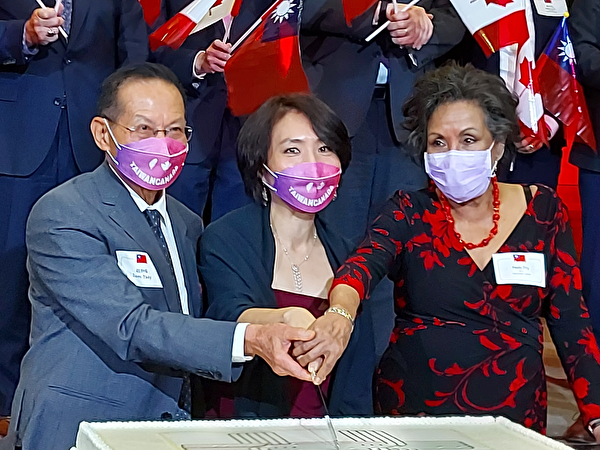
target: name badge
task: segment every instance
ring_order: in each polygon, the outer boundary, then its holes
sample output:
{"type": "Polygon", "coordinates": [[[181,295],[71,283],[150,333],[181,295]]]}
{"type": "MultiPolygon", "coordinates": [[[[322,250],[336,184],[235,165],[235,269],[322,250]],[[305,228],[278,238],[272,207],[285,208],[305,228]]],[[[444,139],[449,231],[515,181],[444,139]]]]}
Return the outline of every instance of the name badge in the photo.
{"type": "Polygon", "coordinates": [[[567,5],[565,0],[533,0],[538,14],[542,16],[557,17],[562,17],[568,10],[567,5]]]}
{"type": "Polygon", "coordinates": [[[497,253],[492,255],[494,270],[497,284],[514,284],[536,286],[546,288],[545,257],[543,253],[497,253]]]}
{"type": "Polygon", "coordinates": [[[125,276],[136,286],[150,288],[163,288],[159,275],[148,254],[144,252],[130,251],[116,251],[117,262],[119,267],[125,276]]]}

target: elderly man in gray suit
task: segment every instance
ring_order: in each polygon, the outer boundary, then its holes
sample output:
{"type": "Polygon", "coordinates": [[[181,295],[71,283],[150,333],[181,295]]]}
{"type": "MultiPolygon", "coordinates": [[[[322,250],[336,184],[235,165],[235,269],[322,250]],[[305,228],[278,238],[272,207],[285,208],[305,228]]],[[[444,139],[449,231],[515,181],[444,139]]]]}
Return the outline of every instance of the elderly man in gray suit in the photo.
{"type": "Polygon", "coordinates": [[[190,374],[226,381],[238,378],[244,361],[257,354],[268,362],[276,372],[310,381],[310,375],[287,354],[292,341],[312,339],[313,332],[283,325],[248,325],[202,319],[201,290],[196,268],[196,247],[203,228],[201,219],[163,191],[178,174],[185,156],[191,131],[185,124],[184,93],[174,74],[163,66],[148,63],[118,70],[105,81],[99,102],[99,117],[94,118],[90,127],[97,145],[108,154],[105,163],[93,172],[81,175],[47,193],[33,208],[27,224],[28,266],[31,286],[29,293],[33,315],[30,349],[23,360],[20,380],[12,407],[12,419],[8,436],[0,442],[0,447],[45,450],[67,449],[74,444],[80,421],[188,419],[190,374]]]}

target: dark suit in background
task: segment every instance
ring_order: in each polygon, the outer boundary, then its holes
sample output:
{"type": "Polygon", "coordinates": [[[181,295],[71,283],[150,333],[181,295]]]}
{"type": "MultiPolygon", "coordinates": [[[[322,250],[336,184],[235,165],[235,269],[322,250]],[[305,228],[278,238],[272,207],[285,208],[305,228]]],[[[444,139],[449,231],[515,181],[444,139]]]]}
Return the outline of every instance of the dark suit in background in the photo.
{"type": "MultiPolygon", "coordinates": [[[[0,0],[0,193],[0,273],[3,289],[0,302],[0,416],[8,414],[18,378],[20,361],[28,346],[30,307],[27,297],[28,280],[25,265],[25,222],[31,207],[41,195],[76,174],[94,169],[102,161],[103,155],[94,144],[88,127],[95,110],[101,82],[121,64],[145,61],[148,55],[147,28],[143,21],[141,8],[137,0],[73,0],[72,20],[68,45],[62,37],[52,44],[40,47],[36,55],[26,59],[23,49],[24,25],[38,5],[35,0],[0,0]]],[[[55,4],[47,0],[50,8],[55,4]]]]}
{"type": "MultiPolygon", "coordinates": [[[[465,29],[448,0],[423,0],[418,4],[433,15],[434,30],[431,40],[418,51],[413,51],[417,66],[412,63],[406,50],[392,43],[387,29],[368,45],[364,40],[377,27],[372,25],[377,3],[348,27],[345,20],[341,0],[311,0],[305,2],[302,19],[301,42],[303,64],[313,93],[328,104],[345,123],[352,138],[352,161],[343,176],[337,199],[323,211],[323,217],[338,228],[356,245],[365,235],[367,227],[375,217],[381,204],[398,189],[416,190],[425,187],[427,178],[421,161],[413,161],[405,145],[407,133],[403,128],[402,105],[412,89],[415,80],[434,65],[433,60],[447,52],[462,39],[465,29]],[[387,87],[376,88],[379,63],[383,61],[390,70],[387,87]]],[[[373,295],[374,311],[378,353],[382,353],[387,346],[393,322],[391,284],[382,283],[373,295]]],[[[388,1],[383,1],[380,10],[385,11],[388,1]]],[[[379,25],[386,20],[384,14],[379,17],[379,25]]]]}
{"type": "MultiPolygon", "coordinates": [[[[583,281],[583,294],[589,308],[593,326],[599,339],[600,321],[600,215],[597,210],[600,203],[600,156],[597,148],[593,149],[585,144],[575,142],[570,155],[570,162],[579,167],[579,185],[582,210],[583,248],[581,256],[581,269],[583,281]]],[[[584,92],[597,143],[600,142],[600,0],[575,0],[569,25],[579,69],[578,78],[583,87],[584,92]]]]}
{"type": "MultiPolygon", "coordinates": [[[[565,144],[561,126],[551,141],[549,147],[544,145],[537,151],[530,154],[516,153],[514,157],[513,170],[510,170],[511,161],[505,158],[499,169],[498,176],[501,181],[514,183],[543,184],[556,189],[558,184],[562,153],[562,148],[565,144]]],[[[499,52],[494,53],[488,58],[470,33],[467,33],[461,43],[447,56],[463,64],[470,63],[476,67],[496,75],[500,74],[499,52]]],[[[535,58],[539,58],[561,21],[563,17],[551,17],[539,15],[533,1],[529,0],[532,7],[535,31],[535,58]]]]}
{"type": "MultiPolygon", "coordinates": [[[[168,189],[169,193],[205,219],[215,220],[228,212],[250,203],[251,199],[246,196],[242,179],[237,166],[236,149],[236,142],[241,126],[240,119],[233,116],[227,107],[227,87],[222,73],[206,74],[202,80],[193,76],[193,67],[195,58],[199,51],[207,49],[215,39],[223,40],[225,32],[224,22],[220,21],[207,28],[189,36],[180,49],[175,51],[167,47],[163,47],[156,52],[157,60],[172,69],[186,88],[188,122],[197,130],[192,137],[189,154],[181,174],[172,186],[168,189]],[[204,210],[209,204],[211,210],[204,210]]],[[[272,4],[273,0],[255,0],[243,2],[238,16],[233,20],[230,38],[227,42],[234,43],[272,4]]],[[[165,0],[163,4],[163,17],[170,18],[187,5],[190,0],[165,0]]]]}

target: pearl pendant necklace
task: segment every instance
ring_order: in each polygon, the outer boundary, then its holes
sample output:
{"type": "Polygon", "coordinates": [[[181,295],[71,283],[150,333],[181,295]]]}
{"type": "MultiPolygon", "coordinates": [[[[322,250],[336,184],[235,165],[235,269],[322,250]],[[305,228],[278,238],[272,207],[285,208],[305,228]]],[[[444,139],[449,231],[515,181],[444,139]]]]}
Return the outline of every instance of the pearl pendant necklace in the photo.
{"type": "Polygon", "coordinates": [[[272,223],[270,223],[271,228],[274,236],[277,241],[281,247],[283,251],[291,265],[291,268],[295,289],[298,292],[303,292],[303,282],[302,275],[300,270],[300,266],[309,259],[310,255],[311,255],[316,243],[317,237],[316,226],[314,230],[313,235],[312,245],[308,253],[299,264],[294,263],[290,257],[288,249],[284,246],[279,237],[272,223]]]}

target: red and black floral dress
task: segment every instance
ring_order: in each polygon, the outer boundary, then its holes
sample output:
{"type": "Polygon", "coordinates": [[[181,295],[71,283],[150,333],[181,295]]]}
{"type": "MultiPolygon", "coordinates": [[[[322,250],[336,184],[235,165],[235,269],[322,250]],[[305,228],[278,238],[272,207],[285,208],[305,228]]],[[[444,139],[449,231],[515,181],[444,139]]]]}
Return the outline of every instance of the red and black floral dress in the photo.
{"type": "Polygon", "coordinates": [[[448,222],[433,188],[411,193],[397,193],[388,201],[360,247],[339,270],[334,284],[348,284],[355,288],[363,299],[386,274],[396,284],[394,293],[396,316],[395,328],[378,370],[376,388],[376,406],[382,414],[431,415],[465,414],[472,415],[500,415],[544,433],[546,424],[546,386],[542,355],[543,336],[540,316],[545,318],[585,420],[600,417],[600,355],[581,293],[581,275],[575,260],[575,252],[566,208],[552,190],[541,185],[533,197],[529,188],[525,188],[528,204],[526,213],[498,252],[533,252],[545,254],[546,287],[497,284],[492,261],[480,271],[458,240],[448,222]]]}

